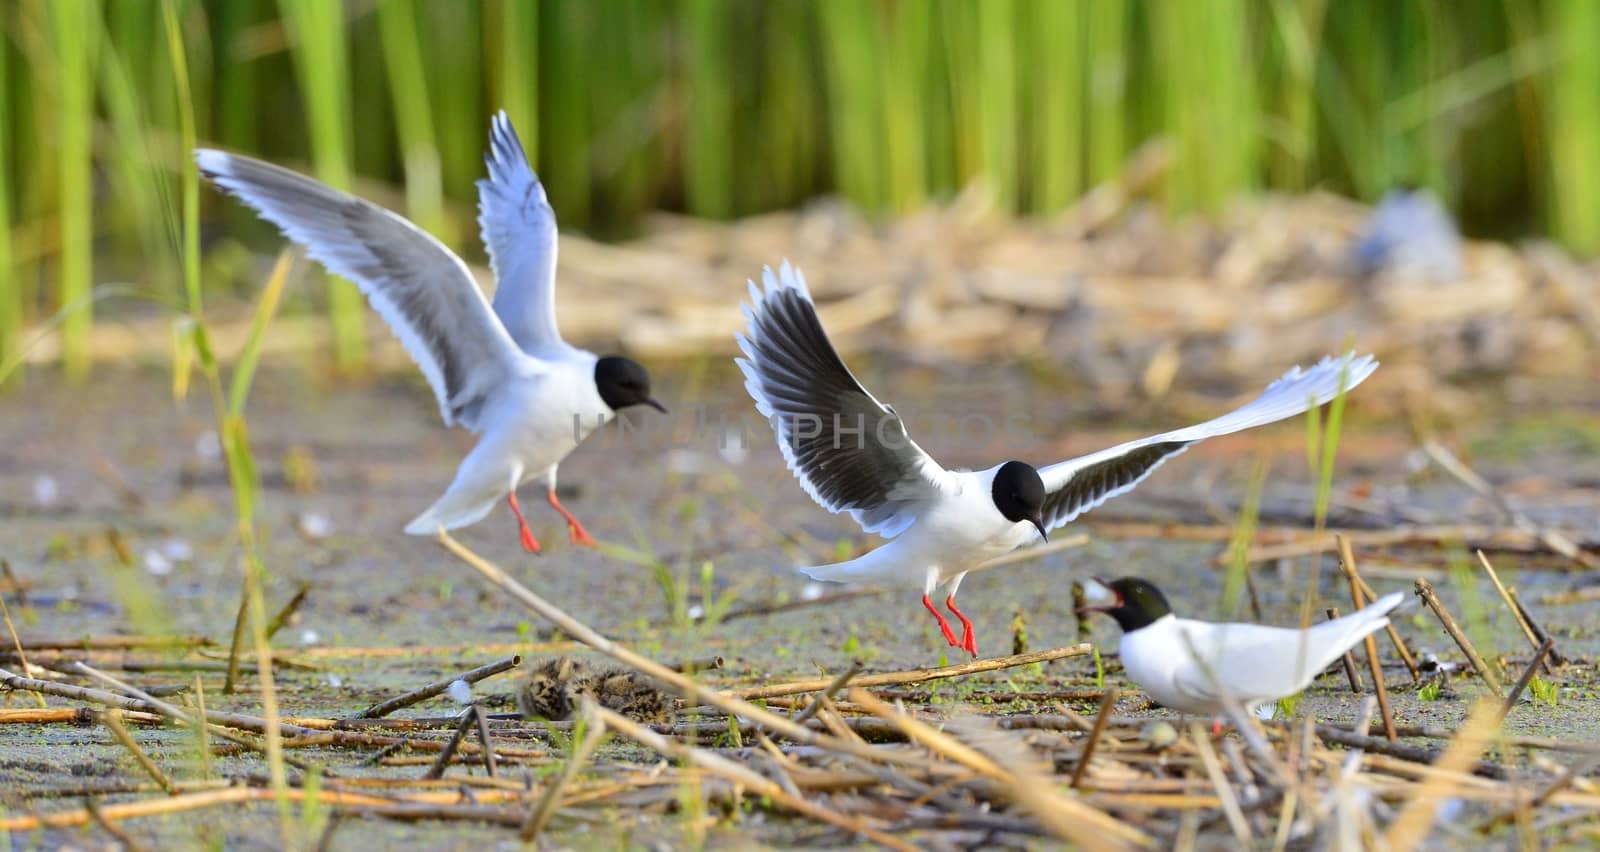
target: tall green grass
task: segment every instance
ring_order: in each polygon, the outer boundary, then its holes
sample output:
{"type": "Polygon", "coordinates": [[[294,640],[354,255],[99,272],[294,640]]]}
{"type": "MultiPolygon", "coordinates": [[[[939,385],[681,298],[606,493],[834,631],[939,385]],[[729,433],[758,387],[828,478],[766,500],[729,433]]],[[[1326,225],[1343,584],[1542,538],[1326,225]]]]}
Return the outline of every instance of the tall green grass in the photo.
{"type": "MultiPolygon", "coordinates": [[[[296,64],[317,176],[333,188],[348,190],[353,182],[348,153],[350,133],[350,90],[342,4],[312,0],[278,0],[285,28],[293,43],[292,51],[296,64]]],[[[333,331],[337,367],[346,372],[360,371],[364,364],[364,307],[359,293],[351,283],[329,276],[328,309],[333,331]]]]}
{"type": "Polygon", "coordinates": [[[1591,254],[1600,250],[1600,174],[1600,50],[1600,5],[1582,0],[1555,0],[1547,11],[1562,63],[1548,77],[1548,128],[1551,185],[1546,190],[1553,199],[1552,230],[1561,239],[1580,252],[1591,254]]]}
{"type": "MultiPolygon", "coordinates": [[[[24,303],[20,278],[13,266],[11,227],[11,183],[9,173],[11,140],[4,134],[0,134],[0,366],[19,358],[24,317],[24,303]]],[[[5,40],[0,40],[0,115],[11,115],[10,80],[11,48],[5,40]]]]}
{"type": "MultiPolygon", "coordinates": [[[[270,784],[275,794],[283,844],[288,848],[298,847],[289,799],[284,756],[262,584],[264,572],[254,511],[261,483],[250,446],[244,408],[268,324],[274,316],[287,278],[290,255],[284,252],[263,291],[249,337],[234,366],[231,387],[224,393],[221,369],[210,341],[203,312],[200,276],[198,174],[195,164],[186,155],[179,172],[183,198],[175,214],[180,241],[174,248],[182,260],[184,290],[188,298],[186,323],[193,355],[178,359],[178,364],[199,366],[213,406],[233,499],[240,555],[242,611],[246,611],[255,651],[262,712],[266,722],[265,742],[270,784]]],[[[189,66],[175,0],[163,0],[162,9],[180,141],[184,153],[195,149],[197,140],[189,66]]],[[[236,642],[228,682],[231,689],[239,652],[236,642]]],[[[186,380],[175,380],[175,387],[186,385],[186,380]]]]}
{"type": "Polygon", "coordinates": [[[445,236],[446,228],[439,148],[436,142],[420,44],[415,0],[385,0],[379,5],[378,14],[399,142],[403,155],[408,216],[420,226],[436,235],[445,236]]]}
{"type": "MultiPolygon", "coordinates": [[[[1469,233],[1551,233],[1581,253],[1599,252],[1600,134],[1600,11],[1586,0],[1462,0],[1454,4],[1311,0],[1133,3],[1126,0],[773,0],[769,2],[593,0],[446,2],[439,0],[186,0],[178,22],[189,64],[196,138],[302,167],[341,189],[365,180],[404,186],[406,212],[448,242],[478,254],[470,216],[490,112],[507,108],[566,228],[625,234],[647,211],[662,208],[726,218],[797,204],[817,194],[838,194],[871,215],[901,214],[983,180],[1003,211],[1048,215],[1073,203],[1088,187],[1116,178],[1131,150],[1155,137],[1169,138],[1178,157],[1158,192],[1169,210],[1210,216],[1240,193],[1325,188],[1372,200],[1399,181],[1428,184],[1459,212],[1469,233]]],[[[156,245],[173,183],[180,111],[164,97],[173,74],[152,39],[154,0],[28,1],[0,7],[7,38],[0,154],[10,238],[0,290],[0,354],[17,341],[16,327],[85,299],[98,270],[163,296],[179,290],[156,245]]],[[[327,298],[340,368],[361,368],[365,309],[353,287],[330,281],[327,298]]],[[[68,373],[85,372],[92,319],[88,309],[67,315],[62,332],[68,373]]],[[[214,204],[220,230],[265,232],[235,205],[214,204]]]]}
{"type": "Polygon", "coordinates": [[[89,370],[89,338],[93,309],[87,306],[92,284],[94,248],[93,237],[94,190],[92,183],[91,137],[95,109],[93,84],[97,25],[94,6],[86,3],[51,3],[47,10],[56,72],[55,127],[59,177],[57,214],[60,223],[59,298],[62,304],[85,303],[85,308],[67,315],[61,326],[63,367],[69,379],[82,379],[89,370]]]}

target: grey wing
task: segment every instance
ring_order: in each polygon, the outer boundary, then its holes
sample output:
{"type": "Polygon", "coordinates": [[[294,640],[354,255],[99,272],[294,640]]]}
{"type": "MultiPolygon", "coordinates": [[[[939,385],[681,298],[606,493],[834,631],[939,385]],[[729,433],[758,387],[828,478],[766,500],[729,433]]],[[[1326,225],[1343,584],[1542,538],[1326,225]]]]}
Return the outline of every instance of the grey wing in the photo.
{"type": "Polygon", "coordinates": [[[1248,404],[1208,422],[1125,443],[1105,450],[1042,468],[1039,472],[1047,490],[1043,517],[1048,528],[1057,528],[1114,497],[1132,489],[1166,461],[1199,441],[1286,419],[1323,404],[1363,382],[1379,365],[1372,357],[1349,353],[1337,359],[1325,358],[1311,369],[1292,368],[1248,404]]]}
{"type": "Polygon", "coordinates": [[[866,531],[892,538],[915,522],[920,510],[941,493],[959,493],[959,482],[910,439],[899,416],[862,387],[839,357],[822,327],[801,275],[785,262],[776,276],[770,269],[764,270],[765,291],[750,283],[751,304],[744,308],[747,330],[737,338],[745,357],[736,360],[746,378],[746,386],[762,415],[772,420],[781,452],[804,490],[821,506],[833,512],[849,512],[866,531]]]}
{"type": "Polygon", "coordinates": [[[481,232],[497,281],[492,307],[516,344],[529,353],[543,355],[569,348],[559,336],[555,307],[555,281],[558,241],[557,221],[544,189],[529,165],[524,149],[504,110],[493,118],[490,139],[490,152],[485,158],[490,177],[478,181],[481,232]]]}
{"type": "Polygon", "coordinates": [[[195,151],[199,169],[210,181],[253,208],[330,270],[353,281],[391,328],[433,387],[445,424],[460,423],[474,430],[484,401],[512,374],[540,369],[540,362],[522,355],[492,312],[464,263],[438,241],[398,215],[289,170],[248,157],[204,149],[195,151]]]}

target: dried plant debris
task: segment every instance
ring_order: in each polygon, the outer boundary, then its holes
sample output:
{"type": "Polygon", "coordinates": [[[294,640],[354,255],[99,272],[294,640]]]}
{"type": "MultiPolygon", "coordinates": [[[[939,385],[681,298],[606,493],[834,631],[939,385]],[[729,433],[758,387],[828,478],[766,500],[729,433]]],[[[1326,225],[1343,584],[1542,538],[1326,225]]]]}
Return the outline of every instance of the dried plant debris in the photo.
{"type": "Polygon", "coordinates": [[[580,696],[588,694],[602,706],[636,721],[647,724],[662,724],[672,720],[674,702],[659,683],[639,673],[619,668],[597,669],[581,659],[561,655],[533,667],[519,686],[516,694],[519,711],[525,718],[558,721],[570,719],[580,703],[580,696]]]}

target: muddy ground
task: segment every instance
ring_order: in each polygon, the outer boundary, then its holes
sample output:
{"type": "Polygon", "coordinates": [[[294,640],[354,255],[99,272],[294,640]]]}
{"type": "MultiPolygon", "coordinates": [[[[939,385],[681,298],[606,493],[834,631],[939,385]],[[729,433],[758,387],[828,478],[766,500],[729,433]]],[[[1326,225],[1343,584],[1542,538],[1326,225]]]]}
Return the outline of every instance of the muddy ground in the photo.
{"type": "MultiPolygon", "coordinates": [[[[728,362],[658,366],[659,396],[675,409],[670,421],[645,411],[646,433],[599,433],[561,468],[564,501],[611,550],[575,548],[532,485],[522,500],[547,551],[536,558],[521,553],[509,513],[501,509],[459,538],[589,625],[664,662],[723,656],[709,682],[747,684],[836,672],[858,657],[874,672],[957,662],[910,590],[718,622],[677,626],[657,578],[619,549],[651,555],[689,582],[692,606],[738,610],[817,594],[792,568],[858,552],[872,542],[848,521],[815,507],[787,473],[728,362]],[[742,417],[748,446],[721,440],[727,427],[742,417]]],[[[403,536],[401,526],[442,492],[472,436],[442,428],[421,378],[391,377],[352,387],[281,369],[263,372],[249,406],[250,433],[265,486],[261,511],[271,610],[309,583],[309,596],[276,644],[314,668],[284,668],[278,678],[285,715],[339,717],[427,681],[519,650],[532,660],[557,652],[548,627],[501,598],[430,540],[403,536]]],[[[228,640],[238,599],[232,510],[208,401],[200,393],[175,406],[165,371],[127,368],[68,389],[39,374],[0,404],[0,550],[28,591],[18,630],[27,639],[166,632],[228,640]]],[[[1314,483],[1306,464],[1304,423],[1297,421],[1206,443],[1170,463],[1142,486],[1061,533],[1089,532],[1088,545],[968,577],[959,600],[977,625],[983,656],[1010,653],[1019,615],[1032,650],[1077,642],[1069,583],[1080,576],[1136,574],[1158,581],[1186,613],[1214,618],[1221,610],[1220,542],[1129,536],[1117,525],[1138,520],[1231,526],[1255,458],[1270,459],[1262,526],[1309,527],[1314,483]]],[[[1009,456],[1044,463],[1219,413],[1259,385],[1243,381],[1171,404],[1106,411],[1069,385],[1015,365],[932,367],[861,357],[862,381],[898,406],[924,447],[949,466],[986,466],[1009,456]],[[1020,424],[1011,433],[953,420],[971,412],[1020,424]]],[[[1467,390],[1482,410],[1443,437],[1529,516],[1586,540],[1600,539],[1600,404],[1580,390],[1489,382],[1467,390]]],[[[1407,523],[1504,525],[1492,506],[1420,456],[1381,373],[1354,396],[1341,443],[1330,525],[1382,529],[1407,523]]],[[[46,794],[146,779],[102,727],[0,725],[0,798],[10,814],[76,805],[46,794]]],[[[1459,546],[1357,552],[1376,591],[1410,590],[1414,577],[1427,576],[1457,613],[1483,612],[1472,626],[1492,654],[1524,660],[1530,651],[1493,589],[1459,546]]],[[[1596,603],[1545,603],[1582,581],[1569,562],[1547,554],[1490,554],[1572,658],[1589,658],[1600,647],[1596,603]]],[[[155,848],[276,846],[273,808],[265,805],[126,822],[126,829],[155,848]]],[[[514,834],[496,826],[350,819],[333,833],[331,848],[514,846],[514,834]]],[[[1591,666],[1580,662],[1554,679],[1565,686],[1554,705],[1523,699],[1506,730],[1600,743],[1591,666]]],[[[953,707],[1012,691],[1046,691],[1091,680],[1094,662],[1082,657],[920,689],[925,701],[953,707]]],[[[569,845],[685,842],[680,822],[659,814],[610,813],[593,822],[557,818],[552,842],[569,845]]],[[[1402,670],[1390,670],[1398,721],[1447,727],[1462,717],[1476,683],[1454,677],[1436,700],[1422,701],[1402,670]]],[[[1260,564],[1254,576],[1267,622],[1295,623],[1309,559],[1260,564]]],[[[715,828],[711,840],[815,841],[816,829],[771,818],[715,828]]],[[[1325,720],[1351,720],[1360,701],[1332,674],[1310,691],[1299,709],[1325,720]]],[[[134,734],[180,778],[196,772],[187,734],[145,727],[134,734]]],[[[1397,621],[1412,644],[1458,664],[1462,654],[1417,607],[1397,621]]],[[[348,776],[421,774],[423,767],[364,767],[365,753],[328,751],[316,757],[348,776]]],[[[13,838],[23,844],[104,843],[104,832],[88,827],[13,838]]],[[[260,712],[254,688],[223,698],[218,674],[206,674],[211,706],[260,712]]],[[[1348,609],[1348,596],[1330,559],[1321,564],[1319,594],[1348,609]]],[[[1114,627],[1097,619],[1091,628],[1116,683],[1114,627]]],[[[261,774],[264,764],[248,756],[218,760],[219,774],[261,774]]],[[[454,709],[443,697],[398,715],[442,715],[454,709]]],[[[1038,703],[1000,702],[983,712],[1036,712],[1038,703]]],[[[129,675],[143,684],[178,683],[190,674],[129,675]]],[[[480,683],[479,695],[510,692],[511,676],[480,683]]],[[[1130,690],[1122,709],[1160,715],[1130,690]]],[[[642,758],[618,746],[600,759],[642,758]]],[[[30,706],[31,697],[7,694],[8,707],[30,706]]]]}

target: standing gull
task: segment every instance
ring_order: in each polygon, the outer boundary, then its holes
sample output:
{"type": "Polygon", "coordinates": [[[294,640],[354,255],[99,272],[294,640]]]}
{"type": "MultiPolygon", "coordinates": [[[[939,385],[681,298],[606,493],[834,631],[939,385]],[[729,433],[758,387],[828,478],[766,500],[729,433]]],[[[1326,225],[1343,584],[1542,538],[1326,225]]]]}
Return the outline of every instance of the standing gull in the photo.
{"type": "Polygon", "coordinates": [[[1392,593],[1353,613],[1300,630],[1247,623],[1215,623],[1177,617],[1161,592],[1153,584],[1133,577],[1109,582],[1097,579],[1085,583],[1085,610],[1105,612],[1123,629],[1118,655],[1128,677],[1158,703],[1181,713],[1220,716],[1227,695],[1240,702],[1247,711],[1302,691],[1316,677],[1368,635],[1390,624],[1387,616],[1405,601],[1403,593],[1392,593]]]}
{"type": "Polygon", "coordinates": [[[910,439],[896,409],[879,401],[856,380],[827,339],[800,272],[785,262],[778,273],[764,270],[765,289],[749,284],[750,304],[744,307],[746,331],[737,338],[744,357],[737,360],[759,412],[773,422],[780,450],[804,491],[829,512],[847,512],[867,531],[891,540],[855,560],[800,569],[814,579],[839,582],[880,582],[923,589],[923,601],[949,644],[977,656],[973,624],[955,605],[954,597],[965,574],[974,566],[1036,539],[1138,484],[1160,464],[1199,441],[1296,416],[1363,382],[1378,366],[1371,356],[1327,358],[1309,370],[1291,369],[1251,403],[1205,423],[1131,442],[1039,469],[1015,459],[981,471],[947,470],[910,439]],[[930,596],[941,586],[947,587],[946,607],[964,626],[959,641],[930,596]]]}
{"type": "Polygon", "coordinates": [[[251,158],[209,149],[195,151],[200,170],[210,181],[256,210],[329,270],[353,281],[392,329],[432,386],[446,426],[461,425],[480,436],[443,496],[404,528],[408,534],[425,535],[478,522],[503,498],[516,518],[523,547],[531,553],[541,550],[519,507],[515,489],[527,479],[543,477],[549,505],[565,519],[573,543],[594,546],[594,539],[556,497],[557,465],[600,425],[623,408],[642,404],[666,411],[651,395],[649,375],[640,364],[619,355],[600,357],[564,342],[558,332],[555,313],[556,221],[545,194],[504,111],[493,118],[487,162],[490,178],[478,181],[481,233],[498,283],[491,309],[462,259],[403,217],[288,170],[251,158]]]}

